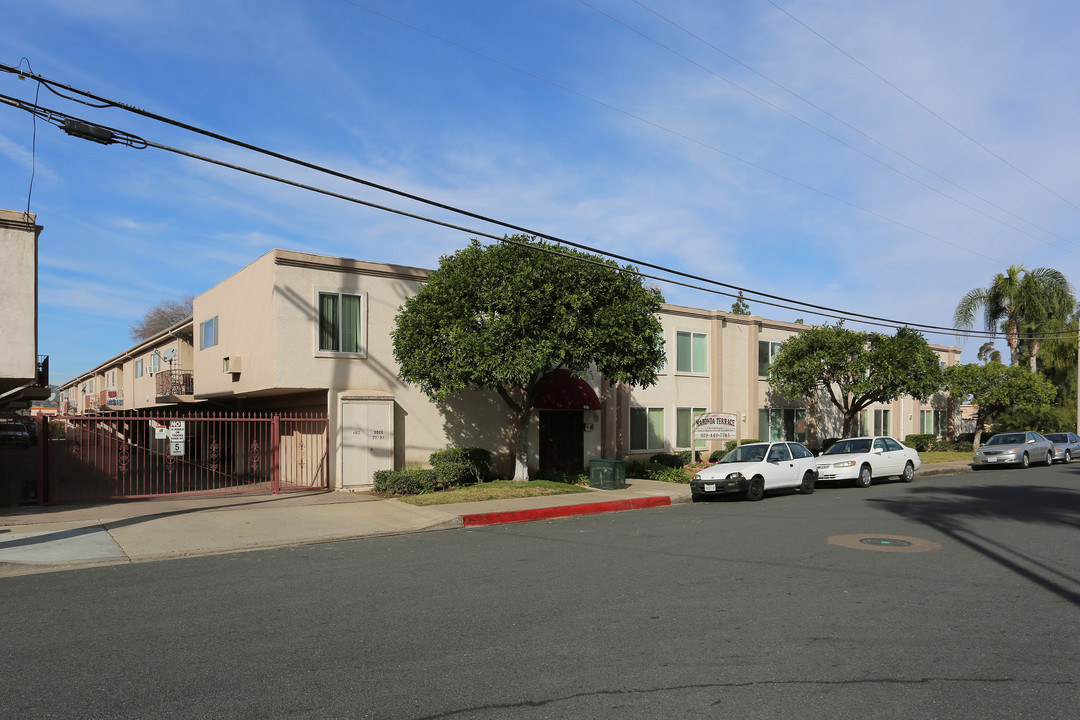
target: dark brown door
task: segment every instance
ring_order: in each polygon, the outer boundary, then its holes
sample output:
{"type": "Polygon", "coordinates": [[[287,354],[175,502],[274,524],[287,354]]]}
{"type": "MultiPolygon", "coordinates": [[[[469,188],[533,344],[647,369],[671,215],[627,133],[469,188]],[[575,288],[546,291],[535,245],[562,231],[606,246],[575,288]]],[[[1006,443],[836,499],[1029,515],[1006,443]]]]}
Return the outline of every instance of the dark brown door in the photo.
{"type": "Polygon", "coordinates": [[[583,410],[539,410],[539,470],[573,473],[581,473],[584,468],[583,450],[584,438],[583,410]]]}

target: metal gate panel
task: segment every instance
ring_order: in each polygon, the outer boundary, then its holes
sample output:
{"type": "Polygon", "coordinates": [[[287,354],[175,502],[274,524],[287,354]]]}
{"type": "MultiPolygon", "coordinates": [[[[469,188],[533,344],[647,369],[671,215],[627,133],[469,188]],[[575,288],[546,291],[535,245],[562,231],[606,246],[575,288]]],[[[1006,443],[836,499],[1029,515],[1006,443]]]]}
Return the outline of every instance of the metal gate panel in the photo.
{"type": "Polygon", "coordinates": [[[157,413],[117,416],[63,416],[55,419],[63,425],[63,437],[48,441],[45,481],[48,502],[184,495],[204,495],[224,493],[260,493],[327,488],[328,423],[325,417],[298,415],[203,414],[175,415],[157,413]]]}

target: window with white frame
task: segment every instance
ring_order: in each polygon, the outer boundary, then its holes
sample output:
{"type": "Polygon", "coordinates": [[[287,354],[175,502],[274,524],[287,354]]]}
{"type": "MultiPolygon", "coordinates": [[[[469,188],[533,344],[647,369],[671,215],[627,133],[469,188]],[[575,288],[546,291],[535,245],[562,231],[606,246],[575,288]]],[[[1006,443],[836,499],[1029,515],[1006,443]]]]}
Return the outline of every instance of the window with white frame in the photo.
{"type": "Polygon", "coordinates": [[[318,297],[319,322],[318,329],[318,347],[320,352],[364,353],[362,302],[362,295],[331,292],[319,292],[318,297]]]}
{"type": "Polygon", "coordinates": [[[144,362],[142,358],[135,360],[135,377],[138,378],[143,376],[144,372],[144,362]]]}
{"type": "Polygon", "coordinates": [[[873,412],[873,434],[878,436],[883,435],[889,435],[891,432],[891,413],[890,409],[875,409],[873,412]]]}
{"type": "Polygon", "coordinates": [[[676,335],[676,371],[682,373],[704,373],[708,372],[707,363],[707,334],[701,333],[678,331],[676,335]]]}
{"type": "Polygon", "coordinates": [[[758,358],[758,373],[759,377],[764,377],[768,376],[771,365],[782,343],[760,340],[758,344],[759,345],[758,358]]]}
{"type": "Polygon", "coordinates": [[[160,368],[160,354],[156,351],[151,354],[150,359],[150,370],[153,372],[159,372],[160,368]]]}
{"type": "MultiPolygon", "coordinates": [[[[676,448],[681,449],[687,449],[691,447],[691,441],[693,438],[693,421],[699,416],[707,413],[707,408],[702,408],[678,407],[676,410],[676,448]]],[[[707,441],[699,439],[694,441],[694,449],[701,449],[707,447],[707,441]]]]}
{"type": "Polygon", "coordinates": [[[806,409],[798,408],[760,408],[758,418],[758,435],[760,440],[806,442],[807,436],[806,409]]]}
{"type": "Polygon", "coordinates": [[[946,412],[943,410],[922,410],[920,413],[920,431],[924,434],[932,434],[941,437],[946,434],[946,412]]]}
{"type": "Polygon", "coordinates": [[[665,449],[664,434],[664,407],[630,407],[630,451],[661,451],[665,449]]]}
{"type": "Polygon", "coordinates": [[[200,323],[200,350],[212,347],[218,345],[218,315],[204,322],[200,323]]]}

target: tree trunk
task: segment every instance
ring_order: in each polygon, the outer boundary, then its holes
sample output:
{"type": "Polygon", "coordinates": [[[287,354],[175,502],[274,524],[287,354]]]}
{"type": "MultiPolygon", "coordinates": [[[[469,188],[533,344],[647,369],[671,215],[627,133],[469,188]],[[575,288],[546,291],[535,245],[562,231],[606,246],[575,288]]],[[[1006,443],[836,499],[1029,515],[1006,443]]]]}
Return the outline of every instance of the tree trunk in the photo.
{"type": "Polygon", "coordinates": [[[528,446],[528,433],[529,421],[531,417],[531,411],[519,413],[517,420],[517,426],[516,430],[517,436],[515,444],[515,459],[514,480],[523,481],[529,481],[528,454],[527,450],[528,446]]]}
{"type": "Polygon", "coordinates": [[[1038,340],[1031,339],[1029,342],[1029,353],[1030,369],[1032,373],[1037,373],[1037,355],[1040,343],[1038,340]]]}
{"type": "Polygon", "coordinates": [[[1005,332],[1006,339],[1010,349],[1010,364],[1015,367],[1020,365],[1019,340],[1019,331],[1016,319],[1011,317],[1007,321],[1005,332]]]}

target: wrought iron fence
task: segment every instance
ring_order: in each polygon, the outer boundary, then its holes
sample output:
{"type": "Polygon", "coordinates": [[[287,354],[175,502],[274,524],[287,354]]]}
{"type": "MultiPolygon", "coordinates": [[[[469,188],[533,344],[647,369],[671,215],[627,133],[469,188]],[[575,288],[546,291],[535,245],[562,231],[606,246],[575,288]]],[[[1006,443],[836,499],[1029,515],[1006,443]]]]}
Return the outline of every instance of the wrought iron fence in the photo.
{"type": "Polygon", "coordinates": [[[175,415],[159,413],[116,416],[63,416],[54,419],[63,425],[63,438],[49,440],[41,471],[45,502],[169,495],[291,491],[328,488],[328,419],[314,415],[266,415],[226,413],[175,415]]]}

